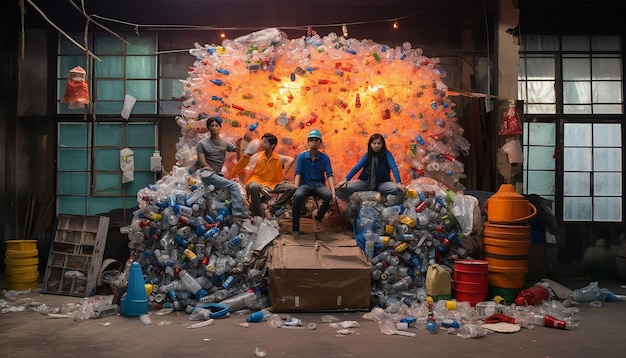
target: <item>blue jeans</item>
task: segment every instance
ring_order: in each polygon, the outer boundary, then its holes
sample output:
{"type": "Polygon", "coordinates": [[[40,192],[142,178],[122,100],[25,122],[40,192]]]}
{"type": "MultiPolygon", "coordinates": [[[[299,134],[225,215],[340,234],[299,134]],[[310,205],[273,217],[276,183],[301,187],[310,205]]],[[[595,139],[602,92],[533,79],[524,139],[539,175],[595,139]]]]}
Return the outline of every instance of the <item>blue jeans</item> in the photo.
{"type": "MultiPolygon", "coordinates": [[[[390,201],[387,205],[391,206],[403,202],[404,197],[404,193],[398,189],[395,183],[391,181],[386,181],[378,184],[374,190],[379,192],[386,198],[391,194],[390,201]]],[[[349,181],[346,187],[341,189],[337,190],[337,196],[344,200],[348,200],[351,194],[355,192],[364,191],[368,191],[367,187],[368,183],[364,180],[357,179],[352,181],[349,181]]]]}
{"type": "Polygon", "coordinates": [[[200,174],[201,179],[205,186],[213,185],[217,189],[221,189],[225,188],[229,190],[231,198],[232,216],[245,215],[243,208],[243,198],[238,186],[235,182],[227,179],[218,174],[207,171],[202,171],[200,174]]]}
{"type": "Polygon", "coordinates": [[[323,202],[317,213],[315,220],[322,220],[324,216],[330,207],[330,202],[332,199],[332,192],[326,186],[319,186],[319,187],[302,184],[296,190],[293,196],[293,216],[292,231],[296,232],[299,231],[300,212],[303,202],[306,197],[311,195],[322,198],[323,202]]]}

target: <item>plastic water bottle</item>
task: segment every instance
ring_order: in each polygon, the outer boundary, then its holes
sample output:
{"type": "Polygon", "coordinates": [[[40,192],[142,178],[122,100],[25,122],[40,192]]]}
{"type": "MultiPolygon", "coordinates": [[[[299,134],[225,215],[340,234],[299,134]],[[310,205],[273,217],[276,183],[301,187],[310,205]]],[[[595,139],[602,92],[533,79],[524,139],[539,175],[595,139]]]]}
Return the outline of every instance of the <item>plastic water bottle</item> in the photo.
{"type": "Polygon", "coordinates": [[[443,319],[441,325],[445,328],[450,328],[459,329],[460,327],[460,322],[454,319],[443,319]]]}
{"type": "Polygon", "coordinates": [[[184,286],[189,292],[193,293],[196,298],[200,299],[208,294],[206,290],[202,288],[202,286],[195,280],[196,279],[184,269],[179,272],[180,281],[181,280],[184,286]]]}

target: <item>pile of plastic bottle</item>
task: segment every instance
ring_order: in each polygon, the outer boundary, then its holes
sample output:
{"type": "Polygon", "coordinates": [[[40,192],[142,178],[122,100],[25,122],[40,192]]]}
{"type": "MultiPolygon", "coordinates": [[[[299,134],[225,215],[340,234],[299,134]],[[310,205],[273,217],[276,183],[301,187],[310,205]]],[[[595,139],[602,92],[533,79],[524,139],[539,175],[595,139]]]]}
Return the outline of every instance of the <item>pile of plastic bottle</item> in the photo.
{"type": "Polygon", "coordinates": [[[137,193],[138,209],[134,214],[131,224],[120,229],[128,235],[130,252],[126,273],[131,262],[139,263],[144,274],[144,280],[154,288],[149,298],[151,308],[173,307],[178,310],[185,310],[190,304],[218,302],[245,293],[248,308],[262,307],[267,299],[260,289],[263,279],[262,271],[250,266],[259,228],[250,221],[239,223],[231,220],[228,192],[203,185],[197,173],[183,167],[175,166],[171,175],[165,176],[155,183],[142,189],[137,193]]]}
{"type": "Polygon", "coordinates": [[[372,292],[371,297],[372,304],[384,307],[402,300],[421,301],[425,299],[424,284],[428,267],[432,264],[439,264],[453,272],[455,259],[465,259],[472,246],[467,236],[472,232],[472,217],[474,213],[474,204],[465,200],[464,196],[442,188],[431,179],[423,178],[412,181],[408,186],[407,197],[403,203],[387,206],[385,200],[378,192],[357,192],[351,196],[350,211],[357,211],[354,223],[354,233],[357,243],[371,259],[372,292]]]}
{"type": "MultiPolygon", "coordinates": [[[[221,137],[234,143],[270,132],[281,140],[277,152],[292,156],[305,149],[307,135],[311,127],[323,131],[324,151],[331,155],[335,177],[342,177],[354,164],[355,158],[366,150],[367,140],[372,133],[382,133],[397,162],[405,184],[418,177],[431,177],[424,187],[418,179],[410,184],[409,198],[397,205],[381,200],[359,199],[350,203],[360,208],[355,229],[356,239],[372,258],[373,296],[383,306],[394,294],[422,287],[425,269],[431,262],[446,263],[452,270],[454,258],[463,256],[463,231],[451,212],[453,193],[465,189],[460,182],[465,167],[455,157],[470,150],[442,81],[446,73],[438,67],[439,59],[424,56],[421,49],[413,49],[409,43],[394,48],[367,40],[348,39],[332,33],[322,37],[311,31],[301,38],[290,40],[278,29],[267,29],[216,45],[196,45],[188,52],[196,58],[185,79],[181,115],[176,119],[181,128],[176,156],[177,162],[171,173],[137,193],[138,209],[131,222],[123,231],[128,234],[131,259],[141,265],[146,281],[155,287],[149,298],[152,307],[173,307],[180,310],[198,303],[220,302],[233,297],[247,297],[248,305],[256,307],[264,303],[263,267],[249,267],[259,227],[247,221],[244,227],[230,220],[228,193],[203,186],[197,172],[191,170],[197,160],[195,145],[207,136],[206,118],[217,116],[222,120],[221,137]]],[[[237,157],[229,153],[223,171],[227,174],[237,157]]]]}
{"type": "MultiPolygon", "coordinates": [[[[184,166],[196,160],[195,144],[206,136],[206,118],[217,116],[223,120],[221,135],[234,143],[245,137],[259,137],[264,133],[274,133],[280,141],[276,151],[284,155],[294,156],[306,148],[306,135],[315,127],[323,134],[323,150],[331,156],[335,178],[342,178],[367,149],[369,135],[380,133],[385,136],[387,147],[394,155],[404,183],[421,176],[431,177],[454,191],[465,190],[459,180],[465,177],[463,164],[456,159],[461,154],[467,154],[470,147],[456,118],[455,105],[448,97],[448,89],[441,79],[447,75],[439,66],[439,59],[424,56],[422,50],[406,42],[402,46],[392,47],[364,39],[345,38],[332,33],[322,37],[312,31],[298,39],[287,39],[285,34],[273,27],[231,40],[226,40],[220,45],[196,45],[189,52],[196,58],[185,79],[181,115],[176,118],[183,132],[178,147],[178,158],[184,166]]],[[[227,170],[233,166],[233,157],[225,163],[227,170]]]]}

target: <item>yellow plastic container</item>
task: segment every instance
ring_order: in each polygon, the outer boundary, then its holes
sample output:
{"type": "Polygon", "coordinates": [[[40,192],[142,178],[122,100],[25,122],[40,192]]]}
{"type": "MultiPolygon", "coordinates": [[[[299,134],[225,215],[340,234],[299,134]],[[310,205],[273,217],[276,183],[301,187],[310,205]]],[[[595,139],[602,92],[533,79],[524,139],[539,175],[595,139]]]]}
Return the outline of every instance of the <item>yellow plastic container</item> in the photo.
{"type": "Polygon", "coordinates": [[[38,286],[38,279],[40,273],[36,272],[33,274],[7,275],[7,286],[9,290],[15,290],[36,289],[38,286]]]}
{"type": "Polygon", "coordinates": [[[38,266],[36,265],[9,265],[7,266],[6,267],[6,274],[8,275],[12,275],[29,273],[38,272],[38,266]]]}
{"type": "Polygon", "coordinates": [[[9,266],[12,265],[18,266],[33,265],[38,265],[39,262],[38,257],[20,258],[12,258],[6,257],[5,260],[5,264],[9,266]]]}
{"type": "Polygon", "coordinates": [[[6,253],[6,257],[11,258],[21,258],[34,257],[38,257],[38,250],[36,249],[34,250],[25,250],[21,251],[17,250],[7,250],[6,253]]]}
{"type": "Polygon", "coordinates": [[[37,248],[37,240],[7,240],[6,242],[7,250],[24,251],[36,250],[37,248]]]}

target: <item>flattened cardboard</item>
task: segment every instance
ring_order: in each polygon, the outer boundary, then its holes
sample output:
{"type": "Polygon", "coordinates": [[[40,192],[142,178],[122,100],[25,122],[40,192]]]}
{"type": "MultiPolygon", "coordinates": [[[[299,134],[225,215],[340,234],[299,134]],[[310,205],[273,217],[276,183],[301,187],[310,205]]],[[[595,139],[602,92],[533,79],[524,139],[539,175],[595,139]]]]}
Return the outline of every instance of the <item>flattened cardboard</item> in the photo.
{"type": "Polygon", "coordinates": [[[371,281],[370,268],[371,262],[352,238],[332,240],[301,239],[295,240],[288,236],[283,236],[275,240],[268,253],[269,300],[274,312],[313,311],[362,310],[369,310],[370,300],[370,287],[371,281]]]}

